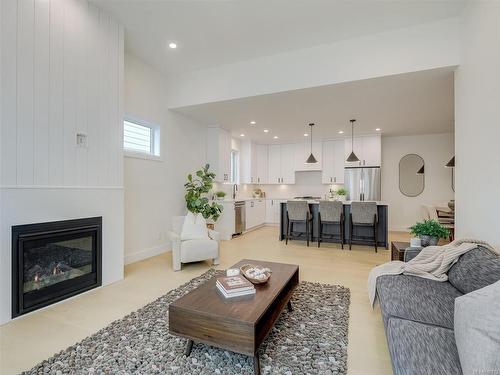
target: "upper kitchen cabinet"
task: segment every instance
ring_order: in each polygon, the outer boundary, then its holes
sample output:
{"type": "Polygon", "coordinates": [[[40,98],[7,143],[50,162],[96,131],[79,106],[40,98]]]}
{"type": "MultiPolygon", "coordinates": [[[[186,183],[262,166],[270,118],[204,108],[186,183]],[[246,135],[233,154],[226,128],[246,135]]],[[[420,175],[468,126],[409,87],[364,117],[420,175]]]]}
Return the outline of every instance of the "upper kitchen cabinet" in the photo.
{"type": "Polygon", "coordinates": [[[344,184],[344,162],[345,158],[344,145],[344,140],[335,140],[333,141],[327,141],[323,142],[322,165],[322,183],[327,184],[344,184]]]}
{"type": "Polygon", "coordinates": [[[256,169],[257,177],[257,183],[264,184],[268,183],[268,145],[256,145],[256,161],[257,165],[256,169]]]}
{"type": "Polygon", "coordinates": [[[313,142],[312,147],[312,151],[314,156],[318,162],[314,164],[309,164],[305,163],[311,152],[311,146],[310,142],[295,144],[295,171],[318,171],[322,170],[322,142],[313,142]]]}
{"type": "Polygon", "coordinates": [[[230,177],[231,139],[231,135],[227,130],[217,127],[209,127],[207,137],[207,161],[210,165],[210,169],[216,174],[215,179],[216,182],[230,182],[230,177]]]}
{"type": "Polygon", "coordinates": [[[240,169],[241,175],[240,182],[249,184],[258,182],[257,171],[257,146],[254,142],[248,141],[243,141],[241,145],[240,164],[240,169]]]}
{"type": "Polygon", "coordinates": [[[273,184],[295,184],[295,159],[294,155],[295,151],[295,144],[288,144],[286,145],[273,145],[269,146],[268,159],[268,177],[269,175],[268,183],[273,184]]]}
{"type": "MultiPolygon", "coordinates": [[[[381,139],[380,135],[371,136],[354,137],[354,151],[360,162],[345,162],[345,166],[381,166],[381,139]]],[[[344,156],[346,160],[351,152],[351,139],[346,137],[345,142],[344,156]]]]}
{"type": "Polygon", "coordinates": [[[241,175],[241,183],[254,184],[266,184],[268,180],[268,145],[259,145],[249,141],[244,141],[242,144],[242,149],[240,157],[241,175]]]}

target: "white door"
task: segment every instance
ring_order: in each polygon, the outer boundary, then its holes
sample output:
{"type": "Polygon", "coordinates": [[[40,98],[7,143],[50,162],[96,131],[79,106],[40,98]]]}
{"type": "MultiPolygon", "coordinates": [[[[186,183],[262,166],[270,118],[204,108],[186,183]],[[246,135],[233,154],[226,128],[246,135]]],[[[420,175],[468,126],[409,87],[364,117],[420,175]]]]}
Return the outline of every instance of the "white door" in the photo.
{"type": "Polygon", "coordinates": [[[268,159],[269,157],[268,164],[268,176],[269,174],[268,183],[271,184],[276,184],[281,183],[281,145],[269,145],[268,159]]]}
{"type": "Polygon", "coordinates": [[[336,140],[338,141],[333,141],[333,184],[343,184],[344,182],[345,153],[344,148],[344,141],[340,140],[336,140]]]}
{"type": "Polygon", "coordinates": [[[265,222],[268,223],[274,223],[274,200],[272,199],[268,199],[267,198],[266,203],[265,222]]]}
{"type": "Polygon", "coordinates": [[[364,166],[381,166],[381,136],[371,136],[369,137],[363,137],[363,157],[362,162],[364,166]]]}
{"type": "Polygon", "coordinates": [[[322,162],[323,166],[322,173],[322,184],[329,184],[333,183],[335,160],[334,161],[335,153],[334,149],[335,145],[335,141],[324,141],[323,144],[323,158],[322,162]]]}
{"type": "Polygon", "coordinates": [[[256,226],[254,201],[250,200],[249,200],[245,202],[245,210],[246,228],[247,230],[255,226],[255,224],[256,226]]]}
{"type": "Polygon", "coordinates": [[[264,199],[260,199],[255,201],[256,215],[256,225],[262,225],[265,223],[266,215],[266,202],[264,199]]]}
{"type": "Polygon", "coordinates": [[[288,184],[295,184],[295,157],[294,159],[295,145],[293,144],[288,144],[284,145],[281,145],[281,183],[288,184]]]}
{"type": "Polygon", "coordinates": [[[257,183],[264,184],[268,183],[268,145],[256,145],[257,173],[257,183]]]}

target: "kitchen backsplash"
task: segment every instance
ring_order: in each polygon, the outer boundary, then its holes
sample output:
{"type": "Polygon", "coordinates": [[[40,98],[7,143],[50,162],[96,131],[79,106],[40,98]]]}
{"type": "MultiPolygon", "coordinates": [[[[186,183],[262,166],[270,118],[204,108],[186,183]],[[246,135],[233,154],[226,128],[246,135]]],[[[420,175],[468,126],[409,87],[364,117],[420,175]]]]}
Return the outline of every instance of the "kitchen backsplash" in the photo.
{"type": "MultiPolygon", "coordinates": [[[[330,189],[334,190],[343,185],[332,185],[322,184],[321,177],[321,172],[307,171],[309,172],[296,172],[295,181],[297,183],[288,185],[284,184],[242,184],[238,185],[237,198],[247,198],[252,196],[253,189],[258,187],[263,190],[268,198],[290,198],[298,196],[314,196],[323,197],[328,194],[330,189]]],[[[233,184],[214,183],[214,191],[224,191],[227,198],[232,198],[232,192],[233,184]]]]}

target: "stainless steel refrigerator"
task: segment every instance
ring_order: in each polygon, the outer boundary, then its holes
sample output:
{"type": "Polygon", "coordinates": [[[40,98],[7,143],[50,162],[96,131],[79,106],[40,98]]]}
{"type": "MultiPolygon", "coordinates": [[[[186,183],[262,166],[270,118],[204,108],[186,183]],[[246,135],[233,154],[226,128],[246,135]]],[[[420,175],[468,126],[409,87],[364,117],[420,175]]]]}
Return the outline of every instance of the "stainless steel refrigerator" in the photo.
{"type": "Polygon", "coordinates": [[[361,201],[381,201],[381,172],[380,167],[345,167],[345,178],[344,185],[348,192],[347,197],[348,200],[361,201]]]}

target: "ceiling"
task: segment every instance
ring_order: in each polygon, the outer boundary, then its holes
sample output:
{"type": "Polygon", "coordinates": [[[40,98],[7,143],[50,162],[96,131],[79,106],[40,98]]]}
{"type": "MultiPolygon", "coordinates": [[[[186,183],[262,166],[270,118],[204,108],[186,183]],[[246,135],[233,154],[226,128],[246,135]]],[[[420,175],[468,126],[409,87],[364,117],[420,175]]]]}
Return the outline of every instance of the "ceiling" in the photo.
{"type": "Polygon", "coordinates": [[[252,139],[259,143],[281,143],[301,141],[305,139],[303,134],[309,130],[307,124],[312,122],[316,124],[313,131],[314,139],[329,139],[350,136],[350,118],[356,118],[355,134],[376,134],[375,128],[381,128],[380,134],[387,136],[428,134],[450,132],[454,132],[454,88],[453,67],[423,71],[318,87],[239,99],[178,108],[177,111],[208,125],[218,125],[231,131],[234,137],[242,139],[252,139]],[[256,125],[251,125],[250,121],[255,121],[256,125]],[[268,129],[269,133],[264,133],[264,129],[268,129]],[[345,131],[340,136],[338,131],[345,131]]]}
{"type": "Polygon", "coordinates": [[[206,68],[278,53],[330,43],[340,40],[395,29],[457,16],[464,5],[464,0],[310,0],[231,0],[223,1],[205,0],[201,1],[185,0],[90,0],[95,4],[112,15],[125,27],[125,45],[127,50],[140,57],[163,73],[172,74],[206,68]],[[167,48],[170,41],[175,41],[179,47],[174,50],[167,48]]]}

